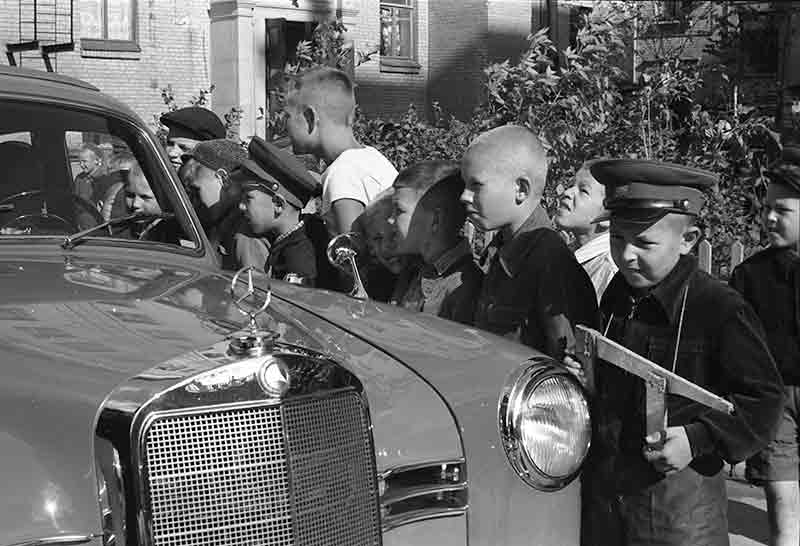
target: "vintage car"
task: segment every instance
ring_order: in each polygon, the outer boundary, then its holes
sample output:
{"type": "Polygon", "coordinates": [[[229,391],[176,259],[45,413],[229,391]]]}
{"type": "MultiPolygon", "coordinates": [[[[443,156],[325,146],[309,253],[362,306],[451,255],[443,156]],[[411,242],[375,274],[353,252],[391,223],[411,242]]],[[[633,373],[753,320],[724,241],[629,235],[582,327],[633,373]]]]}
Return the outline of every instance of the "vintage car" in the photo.
{"type": "Polygon", "coordinates": [[[82,81],[21,68],[0,69],[0,546],[101,544],[121,546],[433,544],[437,545],[576,544],[579,532],[579,472],[590,442],[589,408],[578,382],[550,359],[513,342],[433,317],[349,296],[266,279],[250,270],[222,272],[189,200],[157,139],[131,110],[82,81]],[[128,207],[145,192],[133,187],[131,171],[92,174],[93,194],[78,192],[76,176],[92,169],[80,152],[89,144],[112,165],[121,157],[140,170],[152,190],[150,211],[107,218],[102,202],[122,180],[123,204],[128,207]]]}

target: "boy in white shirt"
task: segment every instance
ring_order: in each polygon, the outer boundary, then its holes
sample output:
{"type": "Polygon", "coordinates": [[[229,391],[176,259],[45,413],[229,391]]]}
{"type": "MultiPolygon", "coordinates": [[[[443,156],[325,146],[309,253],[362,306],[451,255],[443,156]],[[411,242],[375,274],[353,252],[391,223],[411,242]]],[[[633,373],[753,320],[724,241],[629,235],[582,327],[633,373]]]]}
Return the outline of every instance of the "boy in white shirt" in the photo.
{"type": "Polygon", "coordinates": [[[586,271],[594,286],[599,302],[604,291],[617,271],[617,267],[610,254],[609,221],[592,222],[604,212],[605,187],[595,180],[588,169],[592,162],[586,162],[576,174],[574,183],[559,196],[559,205],[553,220],[557,228],[571,234],[574,238],[573,248],[576,258],[586,271]]]}
{"type": "Polygon", "coordinates": [[[342,71],[326,67],[312,69],[293,79],[287,98],[285,110],[287,114],[287,128],[295,154],[310,153],[326,162],[327,168],[322,176],[323,189],[321,214],[325,217],[331,231],[335,234],[350,231],[353,222],[380,192],[390,187],[398,172],[391,163],[376,149],[360,144],[353,135],[353,122],[355,111],[355,102],[353,84],[348,75],[342,71]]]}

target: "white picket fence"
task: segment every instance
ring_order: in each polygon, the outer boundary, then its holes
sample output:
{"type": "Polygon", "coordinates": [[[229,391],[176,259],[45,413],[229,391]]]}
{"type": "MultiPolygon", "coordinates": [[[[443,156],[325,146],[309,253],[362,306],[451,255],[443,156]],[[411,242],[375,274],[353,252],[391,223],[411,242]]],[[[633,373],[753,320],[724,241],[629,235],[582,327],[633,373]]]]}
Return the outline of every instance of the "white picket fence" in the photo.
{"type": "MultiPolygon", "coordinates": [[[[725,274],[719,275],[727,278],[732,273],[733,269],[743,261],[745,256],[745,246],[738,240],[732,243],[730,247],[730,256],[729,267],[725,273],[725,268],[720,268],[725,274]]],[[[702,240],[698,246],[698,260],[700,269],[710,274],[713,266],[712,245],[706,240],[702,240]]]]}

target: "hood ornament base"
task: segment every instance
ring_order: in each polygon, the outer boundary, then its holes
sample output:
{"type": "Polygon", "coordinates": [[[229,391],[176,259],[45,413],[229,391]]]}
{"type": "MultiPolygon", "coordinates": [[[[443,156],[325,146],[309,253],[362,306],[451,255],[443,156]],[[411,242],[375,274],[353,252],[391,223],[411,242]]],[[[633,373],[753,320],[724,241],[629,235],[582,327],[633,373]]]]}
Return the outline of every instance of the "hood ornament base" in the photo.
{"type": "Polygon", "coordinates": [[[256,321],[256,317],[265,312],[271,302],[271,292],[268,287],[266,296],[260,304],[256,299],[256,292],[253,280],[253,276],[256,269],[252,266],[239,269],[231,281],[230,294],[234,304],[241,313],[249,318],[248,328],[235,333],[230,336],[229,351],[232,355],[255,357],[264,355],[272,349],[275,340],[279,337],[278,333],[260,328],[256,321]],[[241,275],[247,273],[247,289],[237,294],[236,289],[241,275]]]}

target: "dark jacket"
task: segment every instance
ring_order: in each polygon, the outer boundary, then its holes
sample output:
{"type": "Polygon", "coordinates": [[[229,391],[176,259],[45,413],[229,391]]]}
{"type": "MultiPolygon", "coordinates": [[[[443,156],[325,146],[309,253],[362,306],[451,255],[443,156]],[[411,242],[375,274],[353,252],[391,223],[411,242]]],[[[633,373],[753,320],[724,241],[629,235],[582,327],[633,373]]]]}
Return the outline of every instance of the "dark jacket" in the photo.
{"type": "Polygon", "coordinates": [[[779,249],[769,248],[754,255],[734,269],[730,283],[751,305],[760,319],[765,329],[770,350],[786,385],[800,386],[800,258],[797,253],[790,249],[779,249]]]}
{"type": "Polygon", "coordinates": [[[575,344],[573,331],[574,325],[579,324],[595,327],[598,319],[596,294],[590,279],[564,241],[553,229],[544,209],[539,206],[509,241],[503,241],[502,233],[496,236],[485,251],[484,263],[489,263],[476,306],[475,326],[505,336],[510,337],[561,360],[565,352],[573,353],[575,344]]]}
{"type": "Polygon", "coordinates": [[[429,313],[464,324],[471,325],[474,319],[476,299],[481,287],[482,272],[474,262],[470,246],[466,240],[462,241],[432,264],[424,264],[418,268],[408,268],[401,274],[391,301],[395,304],[411,310],[429,313]]]}
{"type": "Polygon", "coordinates": [[[738,293],[698,269],[695,257],[683,256],[664,280],[638,301],[620,272],[614,277],[602,298],[601,309],[608,336],[637,353],[672,371],[687,379],[731,401],[736,409],[733,415],[723,414],[678,396],[667,395],[668,426],[685,426],[693,457],[689,468],[667,477],[657,472],[644,458],[644,386],[642,380],[601,361],[596,368],[597,393],[593,401],[594,441],[584,475],[585,493],[595,511],[606,498],[608,513],[586,517],[587,531],[609,535],[608,544],[727,544],[724,479],[719,472],[724,460],[735,464],[763,448],[774,436],[782,410],[782,382],[767,347],[764,332],[752,309],[738,293]],[[677,331],[683,315],[680,339],[676,349],[677,331]],[[616,530],[607,526],[618,523],[616,530]]]}
{"type": "Polygon", "coordinates": [[[272,242],[265,269],[270,272],[273,278],[284,280],[314,287],[317,279],[316,254],[314,245],[306,233],[304,224],[302,220],[299,225],[292,231],[272,242]]]}

